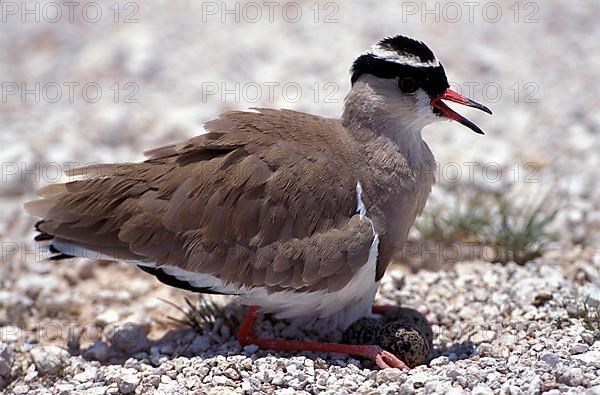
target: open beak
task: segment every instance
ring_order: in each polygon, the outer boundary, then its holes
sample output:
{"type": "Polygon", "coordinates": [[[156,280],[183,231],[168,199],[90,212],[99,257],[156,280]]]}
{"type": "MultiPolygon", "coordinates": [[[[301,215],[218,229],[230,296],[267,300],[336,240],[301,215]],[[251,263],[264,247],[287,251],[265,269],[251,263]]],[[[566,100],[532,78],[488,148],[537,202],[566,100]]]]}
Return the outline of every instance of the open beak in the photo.
{"type": "Polygon", "coordinates": [[[431,105],[440,110],[443,115],[448,118],[456,121],[471,129],[475,132],[483,135],[484,133],[478,126],[453,110],[441,100],[447,100],[478,109],[491,115],[492,113],[490,109],[485,106],[465,97],[449,88],[442,94],[431,101],[431,105]]]}

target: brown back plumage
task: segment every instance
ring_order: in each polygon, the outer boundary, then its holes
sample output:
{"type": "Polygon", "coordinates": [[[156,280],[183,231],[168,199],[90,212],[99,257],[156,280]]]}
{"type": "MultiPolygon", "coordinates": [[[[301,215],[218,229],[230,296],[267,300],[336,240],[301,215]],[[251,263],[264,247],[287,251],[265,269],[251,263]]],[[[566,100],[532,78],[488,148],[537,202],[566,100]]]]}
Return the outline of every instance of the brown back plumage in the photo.
{"type": "Polygon", "coordinates": [[[347,160],[356,153],[345,129],[338,121],[293,111],[260,109],[255,112],[230,112],[204,125],[208,132],[180,144],[163,147],[148,152],[149,159],[141,163],[109,164],[78,169],[70,172],[71,176],[81,176],[80,180],[44,188],[39,192],[42,199],[26,203],[28,212],[43,218],[37,229],[58,241],[118,259],[147,260],[160,265],[176,266],[187,271],[209,274],[237,287],[266,287],[271,291],[292,289],[301,291],[323,289],[336,290],[342,288],[366,261],[374,237],[371,222],[357,214],[356,187],[358,180],[347,160]]]}

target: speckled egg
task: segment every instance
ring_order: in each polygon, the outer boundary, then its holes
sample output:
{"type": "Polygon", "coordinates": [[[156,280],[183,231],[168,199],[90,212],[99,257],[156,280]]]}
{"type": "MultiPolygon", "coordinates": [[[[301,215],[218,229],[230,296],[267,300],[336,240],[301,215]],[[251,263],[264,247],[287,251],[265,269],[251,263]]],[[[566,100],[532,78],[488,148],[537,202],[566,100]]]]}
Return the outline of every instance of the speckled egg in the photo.
{"type": "Polygon", "coordinates": [[[424,336],[428,344],[429,348],[432,348],[433,340],[433,331],[427,319],[419,312],[413,309],[405,307],[394,307],[385,312],[383,318],[385,323],[398,322],[402,322],[409,323],[415,326],[420,333],[424,336]]]}
{"type": "Polygon", "coordinates": [[[426,362],[430,349],[430,345],[425,336],[415,324],[404,321],[394,321],[384,325],[379,334],[378,344],[384,349],[391,352],[404,362],[411,368],[426,362]]]}
{"type": "Polygon", "coordinates": [[[371,317],[363,317],[352,324],[343,334],[343,343],[360,345],[367,344],[378,344],[379,334],[384,325],[381,321],[371,317]]]}

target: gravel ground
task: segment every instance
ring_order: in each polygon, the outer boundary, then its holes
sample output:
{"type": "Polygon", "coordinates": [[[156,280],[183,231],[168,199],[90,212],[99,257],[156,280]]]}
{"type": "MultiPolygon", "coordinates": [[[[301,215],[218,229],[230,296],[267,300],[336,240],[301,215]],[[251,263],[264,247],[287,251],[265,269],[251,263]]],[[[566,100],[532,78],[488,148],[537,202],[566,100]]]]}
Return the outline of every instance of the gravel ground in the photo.
{"type": "MultiPolygon", "coordinates": [[[[0,371],[11,384],[5,389],[11,393],[47,392],[68,393],[75,391],[98,394],[111,393],[182,393],[195,392],[206,393],[257,392],[294,393],[298,391],[333,393],[443,393],[469,391],[480,394],[497,393],[576,393],[600,391],[600,344],[597,333],[586,329],[580,319],[570,317],[567,307],[582,291],[575,281],[566,277],[558,256],[549,255],[544,262],[530,263],[524,267],[511,264],[502,266],[481,262],[457,264],[452,271],[426,272],[406,276],[401,270],[393,270],[382,285],[380,302],[401,302],[422,312],[432,324],[435,336],[435,348],[428,366],[420,366],[406,373],[395,369],[379,371],[370,363],[339,355],[306,353],[291,356],[258,351],[255,346],[240,347],[232,336],[232,329],[220,318],[203,336],[187,328],[177,329],[171,325],[166,334],[157,339],[148,340],[145,320],[118,319],[133,309],[145,310],[156,289],[136,296],[115,286],[87,296],[100,305],[101,293],[105,301],[110,300],[113,307],[95,318],[79,338],[89,341],[94,335],[103,333],[95,343],[80,347],[77,341],[52,340],[49,333],[4,326],[0,348],[0,371]]],[[[303,328],[293,324],[265,320],[256,324],[262,333],[293,338],[339,339],[339,333],[318,336],[324,328],[303,328]]],[[[82,288],[91,288],[92,278],[74,286],[63,285],[64,292],[72,291],[69,304],[81,299],[82,288]]],[[[576,259],[596,261],[593,265],[580,268],[598,274],[600,256],[582,250],[576,259]]],[[[59,317],[47,321],[42,330],[66,330],[66,324],[58,325],[59,317]]],[[[47,305],[62,296],[54,291],[47,294],[47,305]]],[[[591,305],[600,305],[600,296],[597,292],[588,300],[591,305]]],[[[7,296],[20,297],[15,290],[3,295],[2,304],[7,296]]],[[[240,312],[232,305],[227,313],[240,316],[240,312]]],[[[78,329],[83,320],[75,320],[69,326],[78,329]]],[[[117,275],[128,274],[111,265],[117,275]]],[[[150,317],[147,324],[154,325],[159,319],[150,317]]],[[[164,314],[163,305],[148,310],[159,310],[164,314]]],[[[39,304],[24,296],[30,305],[39,304]]],[[[62,304],[58,316],[65,314],[62,304]]]]}
{"type": "MultiPolygon", "coordinates": [[[[2,87],[0,154],[2,165],[0,228],[2,255],[0,265],[0,390],[9,393],[291,393],[525,393],[600,393],[600,334],[577,311],[585,299],[590,308],[600,308],[600,155],[600,107],[597,82],[600,2],[483,2],[474,8],[471,21],[463,3],[436,2],[439,14],[423,14],[422,3],[382,1],[354,3],[277,3],[270,22],[267,5],[259,2],[261,18],[239,2],[240,23],[223,13],[222,2],[154,1],[135,3],[81,3],[70,22],[68,8],[62,6],[62,19],[53,24],[52,2],[30,2],[31,9],[39,9],[40,22],[3,2],[0,40],[2,87]],[[560,200],[562,209],[550,228],[559,236],[544,255],[524,266],[492,264],[473,258],[432,271],[395,264],[384,278],[377,301],[413,307],[423,313],[434,327],[434,347],[429,364],[406,372],[394,370],[379,371],[369,362],[332,354],[276,354],[239,346],[233,335],[233,323],[243,315],[240,306],[226,306],[227,320],[219,319],[202,334],[166,318],[182,314],[161,299],[182,305],[186,293],[162,285],[140,271],[117,263],[83,261],[47,262],[31,240],[33,219],[23,214],[22,205],[39,186],[58,180],[58,174],[75,163],[140,160],[143,150],[192,136],[206,120],[225,110],[255,106],[284,107],[337,117],[349,85],[348,69],[354,57],[383,35],[406,33],[429,43],[463,93],[468,93],[469,82],[479,82],[470,95],[493,108],[494,118],[474,113],[468,115],[488,133],[483,139],[452,123],[430,126],[424,134],[440,164],[439,182],[426,209],[450,206],[458,189],[473,188],[514,193],[516,205],[546,193],[560,200]],[[301,88],[301,95],[283,90],[285,84],[301,88]],[[497,19],[489,5],[498,4],[503,14],[497,19]],[[98,6],[103,11],[100,20],[92,23],[98,6]],[[458,4],[462,13],[457,19],[451,4],[458,4]],[[294,22],[297,5],[303,14],[294,22]],[[94,101],[98,86],[103,95],[94,101]],[[499,167],[502,177],[493,176],[499,167]]],[[[263,320],[259,332],[293,338],[340,339],[335,329],[263,320]]],[[[444,251],[422,251],[444,261],[444,251]]]]}

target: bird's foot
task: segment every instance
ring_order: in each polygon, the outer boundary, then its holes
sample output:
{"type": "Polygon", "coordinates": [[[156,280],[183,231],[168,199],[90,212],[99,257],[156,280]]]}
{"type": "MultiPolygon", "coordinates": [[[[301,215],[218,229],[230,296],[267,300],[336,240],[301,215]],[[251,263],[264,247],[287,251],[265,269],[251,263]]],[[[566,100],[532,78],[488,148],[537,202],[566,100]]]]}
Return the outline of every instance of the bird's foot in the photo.
{"type": "Polygon", "coordinates": [[[262,349],[270,349],[278,351],[300,351],[329,352],[346,354],[371,359],[382,369],[389,368],[410,369],[407,365],[391,353],[376,345],[356,345],[333,343],[327,343],[277,339],[264,339],[257,336],[254,332],[254,324],[258,315],[258,308],[255,306],[251,306],[244,321],[238,330],[237,337],[238,342],[243,346],[251,344],[255,344],[262,349]]]}
{"type": "Polygon", "coordinates": [[[404,370],[410,370],[410,368],[401,360],[391,353],[382,349],[381,347],[373,345],[362,346],[370,349],[366,351],[373,354],[371,358],[381,369],[392,368],[396,368],[404,370]]]}

